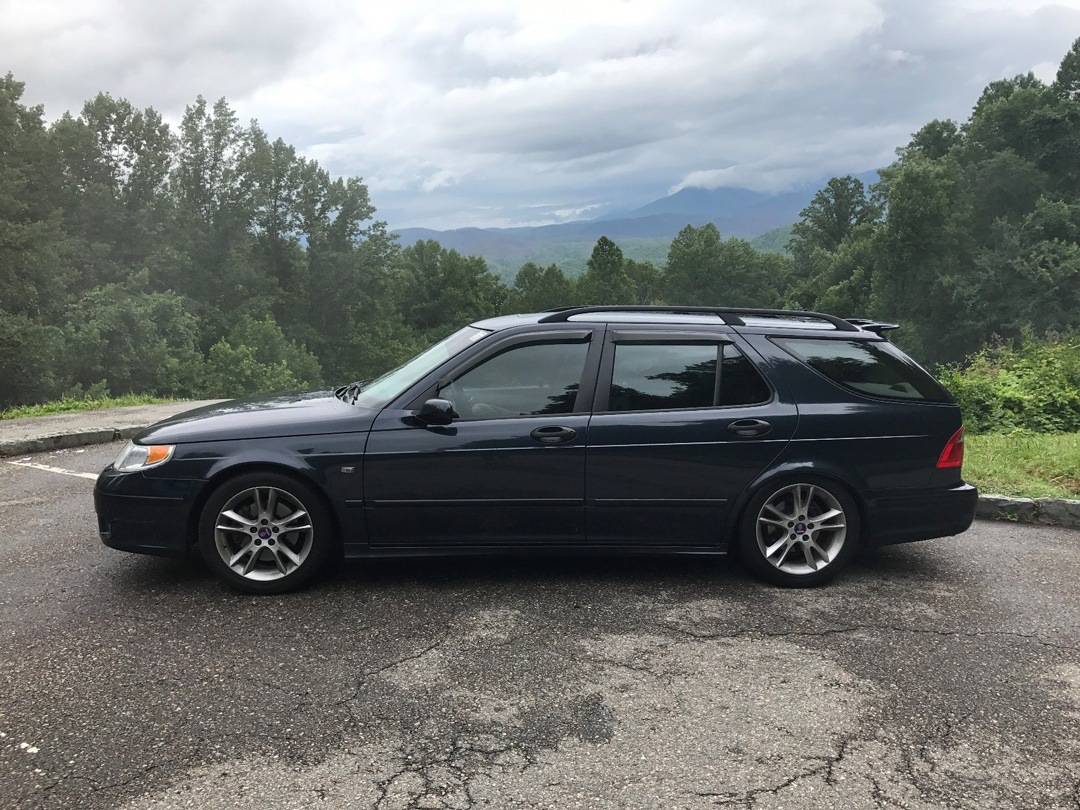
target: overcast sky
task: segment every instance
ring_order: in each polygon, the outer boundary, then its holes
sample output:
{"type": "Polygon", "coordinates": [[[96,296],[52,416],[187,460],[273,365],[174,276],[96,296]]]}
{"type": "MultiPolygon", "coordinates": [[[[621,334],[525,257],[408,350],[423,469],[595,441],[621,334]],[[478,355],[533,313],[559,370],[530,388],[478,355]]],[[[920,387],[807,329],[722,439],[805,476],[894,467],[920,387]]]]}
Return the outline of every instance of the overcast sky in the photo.
{"type": "Polygon", "coordinates": [[[988,81],[1031,70],[1048,82],[1080,29],[1080,1],[862,0],[647,2],[640,0],[577,0],[573,2],[304,2],[289,0],[0,0],[0,69],[27,83],[25,101],[44,104],[50,120],[103,90],[156,109],[175,122],[195,96],[226,97],[243,119],[255,118],[272,137],[280,136],[336,174],[363,176],[381,217],[397,227],[507,226],[591,218],[614,207],[631,208],[684,186],[740,186],[772,192],[885,165],[916,128],[936,117],[965,118],[988,81]]]}

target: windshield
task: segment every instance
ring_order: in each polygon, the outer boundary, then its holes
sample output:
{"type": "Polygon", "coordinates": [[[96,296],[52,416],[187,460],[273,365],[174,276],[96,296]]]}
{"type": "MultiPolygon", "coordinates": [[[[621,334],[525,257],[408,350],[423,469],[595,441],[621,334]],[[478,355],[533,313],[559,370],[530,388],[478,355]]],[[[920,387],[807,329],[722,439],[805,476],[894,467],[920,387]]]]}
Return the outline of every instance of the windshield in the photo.
{"type": "Polygon", "coordinates": [[[412,384],[435,369],[447,360],[455,356],[469,346],[490,333],[486,330],[470,326],[462,329],[417,355],[404,364],[367,383],[362,385],[349,401],[369,407],[380,408],[385,406],[412,384]]]}

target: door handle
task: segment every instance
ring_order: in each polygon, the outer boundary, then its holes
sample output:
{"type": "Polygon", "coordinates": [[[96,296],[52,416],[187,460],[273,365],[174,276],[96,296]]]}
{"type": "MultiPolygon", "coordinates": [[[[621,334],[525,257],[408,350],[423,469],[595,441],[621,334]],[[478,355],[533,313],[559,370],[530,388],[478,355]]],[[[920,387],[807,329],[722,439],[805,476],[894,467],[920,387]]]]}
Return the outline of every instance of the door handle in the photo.
{"type": "Polygon", "coordinates": [[[530,435],[533,439],[544,444],[556,444],[569,441],[576,437],[576,431],[570,428],[561,426],[545,426],[533,430],[530,435]]]}
{"type": "Polygon", "coordinates": [[[744,419],[731,422],[727,426],[728,430],[741,437],[754,437],[767,434],[771,429],[771,424],[766,421],[758,419],[744,419]]]}

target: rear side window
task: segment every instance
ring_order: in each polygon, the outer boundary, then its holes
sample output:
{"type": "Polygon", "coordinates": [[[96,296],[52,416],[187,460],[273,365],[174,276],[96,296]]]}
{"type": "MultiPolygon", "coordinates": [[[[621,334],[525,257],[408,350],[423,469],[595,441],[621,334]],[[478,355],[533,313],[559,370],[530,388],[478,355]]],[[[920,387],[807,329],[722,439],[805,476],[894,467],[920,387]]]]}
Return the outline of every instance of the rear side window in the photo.
{"type": "Polygon", "coordinates": [[[952,402],[951,397],[931,376],[888,342],[829,340],[800,340],[787,339],[774,341],[836,383],[861,393],[887,398],[936,402],[952,402]]]}
{"type": "Polygon", "coordinates": [[[635,342],[631,343],[616,343],[611,385],[607,411],[670,410],[753,404],[767,401],[772,397],[769,388],[747,358],[734,346],[714,343],[635,342]],[[718,360],[721,372],[717,376],[718,360]]]}

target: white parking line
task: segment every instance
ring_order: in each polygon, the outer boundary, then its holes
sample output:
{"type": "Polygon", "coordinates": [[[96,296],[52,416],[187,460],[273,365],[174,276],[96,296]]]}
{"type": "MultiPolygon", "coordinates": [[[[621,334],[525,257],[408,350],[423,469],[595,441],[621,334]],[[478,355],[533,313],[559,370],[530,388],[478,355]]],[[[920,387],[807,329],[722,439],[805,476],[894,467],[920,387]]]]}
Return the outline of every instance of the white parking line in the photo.
{"type": "Polygon", "coordinates": [[[8,461],[7,463],[17,466],[26,467],[54,473],[78,477],[96,481],[99,475],[92,473],[84,473],[67,470],[60,468],[31,462],[25,461],[8,461]]]}

